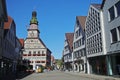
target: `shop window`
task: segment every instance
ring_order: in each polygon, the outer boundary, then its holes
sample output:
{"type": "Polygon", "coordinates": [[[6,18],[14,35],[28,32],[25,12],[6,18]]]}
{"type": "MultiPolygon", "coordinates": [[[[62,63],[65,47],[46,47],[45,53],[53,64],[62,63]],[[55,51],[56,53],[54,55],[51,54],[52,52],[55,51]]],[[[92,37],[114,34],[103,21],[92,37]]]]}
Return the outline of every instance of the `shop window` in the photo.
{"type": "Polygon", "coordinates": [[[111,36],[112,40],[111,38],[112,42],[113,43],[117,41],[117,35],[116,28],[115,28],[111,30],[111,36]]]}
{"type": "Polygon", "coordinates": [[[119,2],[115,4],[116,9],[117,13],[117,16],[120,16],[120,0],[119,2]]]}
{"type": "Polygon", "coordinates": [[[113,20],[115,18],[114,7],[113,5],[109,10],[109,21],[113,20]]]}

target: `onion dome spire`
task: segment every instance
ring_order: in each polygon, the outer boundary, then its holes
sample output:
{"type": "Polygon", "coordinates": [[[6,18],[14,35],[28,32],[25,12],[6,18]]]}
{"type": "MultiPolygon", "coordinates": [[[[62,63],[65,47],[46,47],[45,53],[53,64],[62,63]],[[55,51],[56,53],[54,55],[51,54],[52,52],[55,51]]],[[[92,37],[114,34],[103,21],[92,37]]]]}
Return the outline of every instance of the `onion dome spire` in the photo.
{"type": "Polygon", "coordinates": [[[33,24],[39,25],[38,24],[38,22],[36,17],[37,15],[36,11],[33,11],[32,14],[32,19],[30,21],[30,25],[33,24]]]}

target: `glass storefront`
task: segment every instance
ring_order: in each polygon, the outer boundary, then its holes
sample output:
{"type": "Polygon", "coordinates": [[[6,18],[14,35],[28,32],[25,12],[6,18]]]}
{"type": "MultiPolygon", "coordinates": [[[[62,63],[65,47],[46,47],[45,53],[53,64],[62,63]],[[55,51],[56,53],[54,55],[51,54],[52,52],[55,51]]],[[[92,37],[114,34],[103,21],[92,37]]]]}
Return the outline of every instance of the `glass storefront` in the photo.
{"type": "Polygon", "coordinates": [[[92,71],[91,69],[92,74],[96,74],[105,75],[107,74],[106,63],[105,56],[98,56],[100,57],[95,57],[89,58],[89,62],[92,69],[92,71]]]}

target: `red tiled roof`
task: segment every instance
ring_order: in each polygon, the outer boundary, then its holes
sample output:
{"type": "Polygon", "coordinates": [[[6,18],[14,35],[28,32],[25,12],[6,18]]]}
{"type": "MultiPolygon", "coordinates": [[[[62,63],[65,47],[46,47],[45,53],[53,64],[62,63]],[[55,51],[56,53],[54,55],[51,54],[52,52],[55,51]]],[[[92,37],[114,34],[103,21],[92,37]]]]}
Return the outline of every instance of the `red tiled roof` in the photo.
{"type": "Polygon", "coordinates": [[[19,40],[21,44],[23,48],[24,46],[24,39],[19,39],[19,40]]]}
{"type": "Polygon", "coordinates": [[[79,22],[83,30],[85,29],[86,16],[77,16],[76,18],[79,22]]]}
{"type": "Polygon", "coordinates": [[[10,26],[13,20],[9,15],[8,17],[8,22],[4,22],[4,29],[10,29],[10,26]]]}
{"type": "Polygon", "coordinates": [[[73,43],[74,33],[67,33],[65,34],[66,38],[67,41],[71,51],[74,49],[72,49],[73,47],[73,43]]]}

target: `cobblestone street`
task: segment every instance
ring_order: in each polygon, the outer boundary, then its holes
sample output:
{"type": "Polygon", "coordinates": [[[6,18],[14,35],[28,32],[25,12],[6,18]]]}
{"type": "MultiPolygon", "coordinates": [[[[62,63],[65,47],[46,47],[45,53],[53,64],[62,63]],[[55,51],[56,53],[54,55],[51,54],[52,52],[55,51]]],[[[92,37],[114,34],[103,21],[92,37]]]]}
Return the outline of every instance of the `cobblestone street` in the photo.
{"type": "Polygon", "coordinates": [[[68,72],[54,71],[49,71],[51,72],[38,73],[34,73],[21,79],[16,79],[19,80],[118,80],[120,79],[116,79],[111,77],[107,77],[99,76],[100,77],[93,75],[88,75],[90,76],[86,75],[81,75],[78,73],[79,74],[75,73],[68,72]]]}
{"type": "Polygon", "coordinates": [[[74,75],[62,72],[58,71],[49,71],[51,72],[39,73],[34,73],[22,79],[19,80],[92,80],[94,79],[84,78],[82,76],[82,78],[77,75],[74,75]]]}

